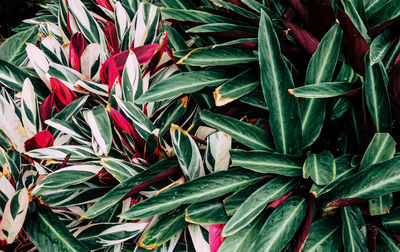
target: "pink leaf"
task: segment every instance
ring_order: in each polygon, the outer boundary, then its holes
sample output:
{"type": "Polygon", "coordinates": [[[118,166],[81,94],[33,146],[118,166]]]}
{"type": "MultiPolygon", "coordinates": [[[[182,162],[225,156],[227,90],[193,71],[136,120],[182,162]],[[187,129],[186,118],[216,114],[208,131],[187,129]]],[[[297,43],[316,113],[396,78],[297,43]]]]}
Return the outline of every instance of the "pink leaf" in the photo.
{"type": "Polygon", "coordinates": [[[54,103],[58,112],[62,110],[65,107],[78,98],[78,96],[71,90],[66,86],[59,80],[55,78],[51,77],[50,79],[50,83],[54,94],[55,95],[54,99],[54,103]]]}
{"type": "Polygon", "coordinates": [[[69,50],[69,60],[71,64],[71,67],[77,71],[80,71],[80,59],[87,45],[81,33],[77,33],[73,34],[71,38],[69,50]]]}
{"type": "Polygon", "coordinates": [[[53,93],[49,95],[39,107],[39,111],[41,119],[42,123],[43,122],[46,120],[51,118],[52,109],[54,104],[54,93],[53,93]]]}
{"type": "Polygon", "coordinates": [[[295,190],[290,191],[288,194],[287,194],[276,200],[268,205],[268,207],[271,207],[276,208],[286,200],[292,195],[294,194],[295,190]]]}
{"type": "Polygon", "coordinates": [[[213,225],[209,225],[209,236],[210,252],[217,252],[220,247],[225,239],[225,237],[223,238],[221,238],[221,234],[225,224],[211,224],[213,225]]]}
{"type": "Polygon", "coordinates": [[[120,52],[118,40],[116,27],[115,24],[109,21],[106,22],[107,26],[102,28],[105,34],[108,41],[107,46],[111,54],[112,55],[116,54],[120,52]]]}
{"type": "Polygon", "coordinates": [[[96,0],[98,5],[99,5],[107,9],[112,12],[114,12],[113,7],[112,9],[111,5],[108,0],[96,0]]]}
{"type": "Polygon", "coordinates": [[[39,132],[36,135],[29,139],[25,141],[25,150],[28,151],[41,148],[49,147],[53,146],[54,142],[54,138],[51,133],[47,130],[39,132]]]}
{"type": "Polygon", "coordinates": [[[302,249],[307,238],[308,237],[310,228],[313,220],[314,204],[314,200],[313,196],[310,196],[309,198],[308,205],[308,209],[306,217],[302,225],[301,231],[296,245],[295,252],[300,252],[302,249]]]}

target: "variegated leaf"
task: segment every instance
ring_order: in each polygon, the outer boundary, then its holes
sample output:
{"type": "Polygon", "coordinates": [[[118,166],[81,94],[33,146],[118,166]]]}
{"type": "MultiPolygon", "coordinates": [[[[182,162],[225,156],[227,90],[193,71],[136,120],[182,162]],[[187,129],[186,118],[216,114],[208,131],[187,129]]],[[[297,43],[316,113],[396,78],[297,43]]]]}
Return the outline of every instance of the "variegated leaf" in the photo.
{"type": "Polygon", "coordinates": [[[62,120],[54,119],[50,119],[45,121],[46,124],[55,129],[73,138],[74,140],[83,145],[89,145],[90,143],[89,139],[85,136],[75,124],[62,120]]]}
{"type": "Polygon", "coordinates": [[[139,63],[135,55],[132,50],[129,50],[129,55],[126,61],[122,77],[122,98],[126,101],[133,102],[142,95],[143,91],[143,87],[142,74],[139,63]]]}
{"type": "Polygon", "coordinates": [[[26,47],[26,49],[28,56],[29,60],[36,72],[46,85],[50,91],[51,90],[52,90],[48,76],[46,74],[48,73],[49,69],[49,62],[44,53],[38,48],[35,45],[28,43],[26,47]]]}
{"type": "Polygon", "coordinates": [[[69,159],[70,161],[74,161],[92,159],[97,159],[97,157],[93,151],[93,149],[89,147],[77,145],[64,145],[62,146],[49,147],[45,148],[32,150],[26,153],[26,155],[32,158],[46,160],[63,160],[69,155],[71,155],[69,159]]]}
{"type": "Polygon", "coordinates": [[[227,170],[229,165],[230,160],[230,156],[229,151],[231,148],[232,141],[232,137],[224,133],[225,132],[218,132],[214,133],[207,137],[207,147],[205,155],[205,164],[208,170],[212,172],[214,171],[227,170]]]}
{"type": "Polygon", "coordinates": [[[32,137],[42,130],[37,100],[33,86],[29,78],[24,81],[22,92],[21,108],[22,122],[24,126],[26,134],[29,138],[32,137]]]}
{"type": "Polygon", "coordinates": [[[119,181],[122,182],[132,177],[145,170],[145,167],[144,167],[124,161],[122,161],[118,159],[106,158],[102,158],[101,161],[101,165],[111,174],[119,181]]]}

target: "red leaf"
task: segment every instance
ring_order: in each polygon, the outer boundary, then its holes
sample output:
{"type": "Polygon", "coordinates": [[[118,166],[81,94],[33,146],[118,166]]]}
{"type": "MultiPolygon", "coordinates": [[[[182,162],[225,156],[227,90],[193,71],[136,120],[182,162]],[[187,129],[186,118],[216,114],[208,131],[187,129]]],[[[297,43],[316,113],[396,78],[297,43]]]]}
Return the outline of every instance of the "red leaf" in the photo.
{"type": "Polygon", "coordinates": [[[155,70],[161,59],[163,54],[166,49],[168,39],[168,35],[166,32],[165,35],[161,43],[158,47],[154,52],[152,57],[151,57],[150,61],[147,66],[143,74],[144,75],[149,72],[152,73],[154,69],[155,70]]]}
{"type": "Polygon", "coordinates": [[[160,46],[160,44],[156,43],[154,44],[152,44],[140,46],[135,48],[131,48],[131,49],[135,54],[137,58],[139,63],[142,64],[149,62],[152,58],[160,46]]]}
{"type": "Polygon", "coordinates": [[[108,0],[96,0],[98,4],[99,5],[113,12],[114,12],[114,11],[110,4],[108,0]]]}
{"type": "Polygon", "coordinates": [[[347,43],[347,49],[349,54],[350,60],[350,64],[357,73],[365,77],[365,70],[364,57],[369,48],[368,44],[361,34],[354,25],[351,21],[348,15],[342,10],[338,8],[338,18],[340,22],[340,25],[344,33],[344,37],[347,43]]]}
{"type": "Polygon", "coordinates": [[[111,54],[112,55],[116,54],[120,52],[118,40],[116,27],[115,24],[109,21],[106,22],[106,27],[103,27],[103,31],[105,34],[108,41],[107,46],[111,54]]]}
{"type": "Polygon", "coordinates": [[[298,241],[297,242],[296,247],[294,251],[296,252],[300,252],[303,247],[306,240],[309,234],[309,232],[312,222],[313,218],[314,206],[314,200],[313,196],[310,196],[309,198],[308,205],[308,209],[307,213],[306,218],[303,223],[302,226],[298,241]]]}
{"type": "Polygon", "coordinates": [[[39,132],[36,135],[29,139],[25,141],[25,150],[28,151],[41,148],[49,147],[53,146],[54,142],[54,138],[51,133],[47,130],[39,132]]]}
{"type": "Polygon", "coordinates": [[[296,40],[307,53],[312,54],[316,51],[318,46],[319,42],[312,34],[300,27],[288,21],[284,20],[281,21],[281,22],[283,26],[284,26],[289,29],[289,34],[295,38],[296,40]]]}
{"type": "Polygon", "coordinates": [[[51,114],[54,103],[54,93],[53,93],[49,95],[39,107],[39,111],[41,119],[42,123],[43,122],[46,120],[51,118],[51,114]]]}
{"type": "Polygon", "coordinates": [[[69,60],[71,64],[71,67],[77,71],[80,71],[80,59],[87,45],[82,35],[83,34],[79,32],[74,34],[73,34],[71,38],[69,50],[69,60]]]}
{"type": "Polygon", "coordinates": [[[220,247],[225,239],[225,236],[223,239],[221,236],[222,231],[225,225],[226,224],[211,224],[213,225],[209,225],[209,236],[210,252],[217,252],[220,247]]]}
{"type": "Polygon", "coordinates": [[[59,80],[55,78],[51,77],[50,79],[50,83],[53,91],[54,96],[55,94],[54,104],[55,104],[58,111],[60,111],[66,106],[78,98],[78,96],[71,90],[66,86],[59,80]]]}
{"type": "Polygon", "coordinates": [[[271,207],[276,208],[292,195],[294,194],[295,190],[290,191],[288,194],[287,194],[276,200],[268,205],[268,207],[271,207]]]}

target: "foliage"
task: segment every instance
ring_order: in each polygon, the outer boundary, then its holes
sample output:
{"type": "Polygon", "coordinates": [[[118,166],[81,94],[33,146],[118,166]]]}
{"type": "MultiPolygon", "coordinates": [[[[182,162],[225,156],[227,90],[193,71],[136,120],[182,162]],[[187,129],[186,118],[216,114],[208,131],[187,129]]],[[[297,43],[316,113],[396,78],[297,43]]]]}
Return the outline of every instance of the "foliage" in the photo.
{"type": "Polygon", "coordinates": [[[400,188],[400,161],[396,147],[399,130],[400,75],[399,4],[398,0],[338,1],[186,0],[141,1],[137,0],[61,0],[43,5],[43,11],[14,29],[17,33],[0,46],[0,145],[0,235],[2,250],[77,251],[230,251],[340,251],[398,251],[400,214],[398,200],[400,188]]]}

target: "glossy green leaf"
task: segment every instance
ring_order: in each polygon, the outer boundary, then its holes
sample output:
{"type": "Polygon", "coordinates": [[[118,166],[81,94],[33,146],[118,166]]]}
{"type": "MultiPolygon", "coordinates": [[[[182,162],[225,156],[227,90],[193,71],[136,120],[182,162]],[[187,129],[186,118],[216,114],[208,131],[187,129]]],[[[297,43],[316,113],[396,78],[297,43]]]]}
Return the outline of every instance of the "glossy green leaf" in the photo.
{"type": "Polygon", "coordinates": [[[200,119],[206,124],[232,136],[232,138],[240,143],[257,150],[273,150],[273,145],[271,137],[267,132],[257,127],[252,125],[230,117],[224,116],[219,114],[215,114],[208,111],[202,111],[200,115],[200,119]]]}
{"type": "MultiPolygon", "coordinates": [[[[316,85],[324,85],[319,83],[328,82],[332,81],[333,76],[339,56],[343,33],[339,25],[340,24],[334,24],[329,30],[320,42],[317,50],[313,55],[308,66],[305,81],[306,87],[300,87],[306,89],[307,94],[311,93],[307,85],[317,83],[316,85]]],[[[318,137],[322,129],[326,111],[326,101],[315,99],[307,99],[300,102],[300,111],[302,134],[302,144],[304,148],[312,144],[318,137]]],[[[353,85],[341,85],[332,90],[332,86],[326,90],[326,87],[315,86],[314,89],[321,92],[323,88],[325,94],[330,93],[329,97],[338,96],[331,93],[337,93],[341,90],[341,94],[347,93],[355,89],[353,85]]],[[[314,97],[306,97],[310,98],[314,97]]]]}
{"type": "Polygon", "coordinates": [[[269,117],[271,130],[276,150],[284,154],[296,154],[300,152],[301,136],[301,129],[298,105],[298,100],[286,91],[294,87],[292,78],[288,68],[281,55],[279,41],[273,27],[272,22],[265,12],[262,12],[259,28],[259,43],[258,43],[261,78],[261,82],[266,102],[270,111],[269,117]]]}
{"type": "Polygon", "coordinates": [[[214,199],[208,201],[195,203],[186,208],[185,213],[185,220],[191,223],[207,225],[214,224],[224,224],[229,220],[225,212],[224,206],[220,199],[214,199]]]}
{"type": "Polygon", "coordinates": [[[385,56],[390,47],[392,42],[390,36],[390,29],[387,29],[373,40],[370,46],[370,56],[369,54],[371,64],[373,64],[377,63],[382,60],[385,56]]]}
{"type": "Polygon", "coordinates": [[[382,216],[382,222],[383,226],[385,229],[396,233],[400,231],[400,209],[399,207],[395,207],[391,212],[387,214],[382,216]]]}
{"type": "Polygon", "coordinates": [[[256,183],[238,191],[229,196],[223,200],[224,204],[225,210],[228,216],[232,216],[235,212],[246,199],[255,191],[263,185],[259,183],[256,183]]]}
{"type": "Polygon", "coordinates": [[[81,217],[90,219],[95,217],[103,213],[113,206],[122,199],[125,195],[131,191],[131,189],[138,185],[150,180],[159,174],[164,172],[173,167],[179,165],[175,158],[168,159],[162,160],[156,163],[148,169],[128,179],[116,186],[110,191],[102,197],[85,212],[81,217]]]}
{"type": "Polygon", "coordinates": [[[50,147],[39,149],[35,149],[30,151],[25,154],[32,158],[46,160],[63,160],[71,153],[69,160],[72,161],[92,159],[96,159],[98,158],[90,147],[83,146],[77,145],[64,145],[60,146],[50,147]]]}
{"type": "Polygon", "coordinates": [[[306,216],[307,206],[306,200],[298,196],[293,196],[280,205],[268,218],[253,244],[249,249],[249,251],[281,251],[285,246],[292,238],[301,224],[305,216],[306,216]]]}
{"type": "Polygon", "coordinates": [[[301,176],[302,172],[302,166],[299,159],[293,156],[263,151],[253,151],[235,150],[231,150],[230,153],[232,161],[232,166],[239,166],[251,170],[262,173],[269,173],[287,176],[301,176]]]}
{"type": "Polygon", "coordinates": [[[396,147],[396,143],[392,137],[387,133],[376,133],[368,146],[367,150],[365,152],[360,165],[360,170],[362,170],[373,164],[388,160],[394,156],[396,147]]]}
{"type": "Polygon", "coordinates": [[[161,101],[173,98],[184,93],[193,93],[198,91],[205,87],[218,85],[230,79],[230,74],[224,69],[217,70],[197,71],[192,72],[184,73],[177,74],[169,78],[159,82],[150,87],[135,103],[142,104],[149,102],[157,101],[161,101]]]}
{"type": "Polygon", "coordinates": [[[366,63],[366,74],[364,87],[365,89],[365,98],[367,106],[378,133],[390,131],[391,123],[391,111],[388,94],[386,88],[388,80],[387,74],[381,62],[375,64],[371,64],[369,60],[369,55],[367,52],[365,59],[366,63]]]}
{"type": "Polygon", "coordinates": [[[30,239],[38,250],[45,251],[71,251],[80,252],[91,251],[73,236],[59,219],[50,209],[50,208],[44,205],[36,205],[36,210],[28,215],[26,229],[30,239]]]}
{"type": "Polygon", "coordinates": [[[342,234],[344,247],[345,251],[351,251],[355,252],[362,251],[368,251],[366,238],[367,236],[367,231],[361,211],[358,207],[345,207],[341,209],[341,215],[343,222],[342,234]]]}
{"type": "Polygon", "coordinates": [[[336,167],[333,155],[329,151],[324,151],[317,154],[310,153],[312,152],[307,152],[307,158],[303,166],[303,177],[306,178],[310,177],[317,185],[324,185],[328,184],[333,181],[336,177],[336,167]]]}
{"type": "Polygon", "coordinates": [[[225,34],[229,32],[243,34],[253,35],[257,34],[257,28],[250,26],[238,25],[230,23],[213,23],[211,24],[206,24],[197,26],[186,30],[187,33],[200,34],[206,34],[204,35],[211,34],[221,33],[225,34]]]}
{"type": "Polygon", "coordinates": [[[146,168],[126,161],[121,161],[120,159],[106,158],[102,158],[101,160],[101,164],[108,172],[112,174],[114,178],[121,182],[126,180],[132,177],[145,170],[146,170],[146,168]]]}
{"type": "Polygon", "coordinates": [[[331,82],[324,82],[326,83],[311,84],[300,87],[294,89],[290,89],[289,92],[293,94],[295,97],[316,99],[317,98],[330,98],[340,96],[351,92],[357,89],[361,88],[360,83],[353,83],[331,82]]]}
{"type": "Polygon", "coordinates": [[[391,208],[393,205],[393,194],[391,193],[384,195],[370,200],[368,201],[369,211],[372,216],[379,215],[383,215],[389,213],[391,208]]]}
{"type": "Polygon", "coordinates": [[[382,0],[377,2],[377,4],[366,6],[366,14],[369,26],[372,27],[378,26],[380,24],[390,20],[394,19],[399,16],[400,8],[400,7],[396,1],[386,0],[382,0]]]}
{"type": "Polygon", "coordinates": [[[143,88],[142,73],[140,68],[139,63],[133,51],[129,50],[129,55],[126,61],[122,76],[122,84],[121,82],[123,99],[126,101],[133,102],[143,93],[143,88]]]}
{"type": "Polygon", "coordinates": [[[335,217],[327,217],[316,220],[312,223],[309,232],[308,236],[303,247],[302,251],[312,252],[323,251],[330,252],[334,252],[339,251],[342,246],[341,233],[341,227],[335,219],[335,217]]]}
{"type": "Polygon", "coordinates": [[[161,15],[163,20],[183,22],[192,23],[190,22],[197,23],[235,23],[235,22],[228,18],[221,16],[202,11],[194,10],[171,9],[167,8],[161,8],[161,15]]]}
{"type": "Polygon", "coordinates": [[[245,227],[255,219],[263,210],[267,205],[269,203],[285,195],[294,188],[298,184],[295,180],[284,177],[279,176],[266,183],[266,184],[250,195],[236,211],[232,217],[229,220],[223,230],[222,236],[230,236],[236,233],[245,227]]]}
{"type": "Polygon", "coordinates": [[[123,213],[120,217],[126,219],[137,219],[149,217],[159,214],[165,213],[183,204],[187,204],[204,201],[219,197],[230,192],[239,190],[257,181],[261,177],[259,174],[253,173],[240,169],[236,169],[232,170],[216,172],[190,181],[184,184],[181,184],[174,187],[135,205],[127,211],[123,213]]]}
{"type": "Polygon", "coordinates": [[[377,237],[377,251],[385,251],[398,252],[400,251],[400,247],[398,246],[393,238],[388,233],[377,227],[378,232],[377,237]]]}

